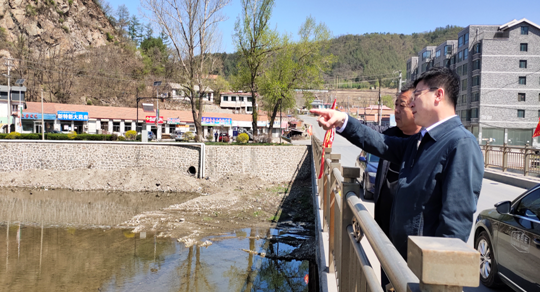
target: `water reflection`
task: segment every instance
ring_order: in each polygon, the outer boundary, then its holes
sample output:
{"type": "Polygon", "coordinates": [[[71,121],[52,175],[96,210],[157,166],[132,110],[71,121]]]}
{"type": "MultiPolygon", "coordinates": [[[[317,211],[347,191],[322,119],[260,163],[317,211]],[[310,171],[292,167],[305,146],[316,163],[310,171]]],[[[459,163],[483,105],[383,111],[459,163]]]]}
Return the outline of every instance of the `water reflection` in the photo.
{"type": "MultiPolygon", "coordinates": [[[[273,231],[266,229],[247,229],[209,238],[214,243],[208,247],[192,246],[188,248],[174,240],[156,238],[155,234],[134,234],[127,230],[113,229],[89,229],[32,227],[17,223],[0,226],[0,242],[6,242],[0,246],[0,254],[6,254],[5,269],[0,269],[0,291],[205,291],[307,291],[307,286],[303,278],[309,271],[309,263],[305,261],[280,261],[259,256],[255,253],[248,253],[241,249],[247,249],[258,252],[275,253],[278,247],[264,238],[273,231]]],[[[283,252],[287,252],[288,246],[282,243],[278,248],[283,252]]]]}
{"type": "Polygon", "coordinates": [[[158,210],[173,204],[181,203],[198,196],[197,194],[183,193],[170,193],[162,194],[150,193],[91,191],[85,192],[66,190],[21,189],[14,188],[12,189],[0,189],[0,222],[18,222],[51,225],[98,226],[119,224],[145,211],[158,210]]]}

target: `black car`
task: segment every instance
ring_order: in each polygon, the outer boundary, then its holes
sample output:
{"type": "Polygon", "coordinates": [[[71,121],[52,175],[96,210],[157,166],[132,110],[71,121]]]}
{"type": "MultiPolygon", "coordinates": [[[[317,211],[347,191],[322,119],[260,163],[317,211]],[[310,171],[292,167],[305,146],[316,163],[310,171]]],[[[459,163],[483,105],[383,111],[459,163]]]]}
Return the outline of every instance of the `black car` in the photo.
{"type": "Polygon", "coordinates": [[[497,287],[505,284],[517,291],[540,291],[540,185],[537,185],[512,201],[505,201],[495,204],[495,208],[482,211],[476,220],[474,243],[481,256],[480,267],[481,282],[487,287],[497,287]]]}
{"type": "Polygon", "coordinates": [[[379,161],[379,157],[363,151],[362,150],[356,161],[356,166],[360,168],[363,189],[364,199],[373,199],[374,188],[377,169],[379,161]]]}

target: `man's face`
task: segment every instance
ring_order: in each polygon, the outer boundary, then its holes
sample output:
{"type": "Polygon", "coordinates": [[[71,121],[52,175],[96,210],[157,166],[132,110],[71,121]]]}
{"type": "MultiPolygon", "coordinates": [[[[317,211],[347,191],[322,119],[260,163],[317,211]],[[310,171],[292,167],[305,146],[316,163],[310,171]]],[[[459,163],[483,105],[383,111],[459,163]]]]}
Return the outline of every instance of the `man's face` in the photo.
{"type": "Polygon", "coordinates": [[[403,131],[410,129],[415,129],[416,125],[414,121],[414,116],[411,109],[410,104],[411,99],[413,90],[408,91],[400,94],[397,98],[395,102],[395,118],[397,126],[403,131]]]}
{"type": "Polygon", "coordinates": [[[431,88],[421,80],[417,85],[415,90],[413,93],[413,99],[411,103],[410,103],[413,115],[414,115],[414,122],[418,125],[424,127],[429,127],[436,122],[436,113],[435,111],[436,95],[438,88],[431,88]]]}

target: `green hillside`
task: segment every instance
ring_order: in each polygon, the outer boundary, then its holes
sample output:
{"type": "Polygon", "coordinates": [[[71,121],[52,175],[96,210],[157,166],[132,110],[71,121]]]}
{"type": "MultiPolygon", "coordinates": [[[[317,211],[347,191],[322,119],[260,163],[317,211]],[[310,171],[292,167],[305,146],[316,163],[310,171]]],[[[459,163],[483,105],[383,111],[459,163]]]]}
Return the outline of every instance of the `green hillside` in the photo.
{"type": "MultiPolygon", "coordinates": [[[[364,80],[371,80],[375,76],[389,74],[396,70],[401,70],[405,73],[407,59],[415,55],[424,47],[430,45],[438,45],[447,40],[457,39],[457,34],[463,28],[449,25],[443,28],[437,28],[433,31],[420,33],[414,33],[410,35],[385,33],[373,33],[361,35],[345,35],[337,37],[333,39],[328,52],[337,57],[330,72],[326,72],[325,77],[327,83],[334,83],[339,77],[339,82],[358,82],[364,80]]],[[[237,53],[230,54],[224,53],[219,54],[223,66],[220,71],[215,73],[223,74],[227,79],[236,72],[235,68],[238,56],[237,53]]]]}

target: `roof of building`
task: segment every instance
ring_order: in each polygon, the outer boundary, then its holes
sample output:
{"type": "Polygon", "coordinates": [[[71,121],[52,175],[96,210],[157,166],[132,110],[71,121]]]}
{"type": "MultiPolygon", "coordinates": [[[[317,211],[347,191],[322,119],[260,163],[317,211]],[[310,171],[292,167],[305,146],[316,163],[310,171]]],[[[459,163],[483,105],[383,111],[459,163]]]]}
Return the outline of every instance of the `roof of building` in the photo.
{"type": "MultiPolygon", "coordinates": [[[[168,85],[171,89],[180,90],[187,89],[184,85],[177,83],[168,83],[168,85]]],[[[205,87],[205,92],[213,92],[213,91],[210,87],[206,86],[205,87]]],[[[198,85],[194,85],[194,89],[195,91],[199,91],[199,87],[198,85]]]]}
{"type": "Polygon", "coordinates": [[[510,28],[523,22],[526,22],[532,26],[537,27],[535,28],[540,29],[540,26],[532,22],[525,18],[521,18],[523,19],[517,20],[515,19],[507,23],[500,26],[499,27],[500,30],[505,30],[510,28]]]}
{"type": "Polygon", "coordinates": [[[251,93],[249,92],[222,92],[219,94],[224,95],[228,95],[245,96],[251,96],[251,93]]]}
{"type": "MultiPolygon", "coordinates": [[[[88,112],[89,118],[92,119],[108,119],[131,120],[137,120],[137,109],[133,108],[125,107],[92,106],[86,105],[52,103],[43,103],[44,111],[42,112],[55,114],[59,111],[65,111],[88,112]]],[[[181,122],[193,123],[192,111],[168,110],[160,109],[160,116],[163,116],[165,119],[170,118],[179,118],[181,122]]],[[[202,115],[206,117],[226,118],[230,118],[235,121],[251,121],[253,117],[249,114],[242,114],[222,113],[206,112],[202,115]]],[[[25,113],[41,113],[41,102],[27,102],[27,109],[22,112],[25,113]]],[[[144,120],[146,116],[152,116],[156,114],[145,112],[139,107],[138,112],[139,120],[144,120]]],[[[258,121],[268,121],[269,119],[264,113],[260,112],[259,113],[258,121]]]]}

